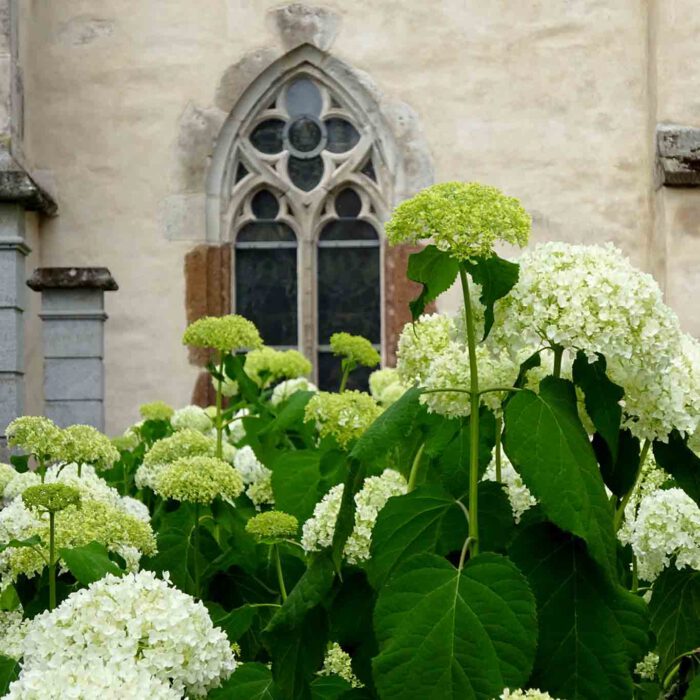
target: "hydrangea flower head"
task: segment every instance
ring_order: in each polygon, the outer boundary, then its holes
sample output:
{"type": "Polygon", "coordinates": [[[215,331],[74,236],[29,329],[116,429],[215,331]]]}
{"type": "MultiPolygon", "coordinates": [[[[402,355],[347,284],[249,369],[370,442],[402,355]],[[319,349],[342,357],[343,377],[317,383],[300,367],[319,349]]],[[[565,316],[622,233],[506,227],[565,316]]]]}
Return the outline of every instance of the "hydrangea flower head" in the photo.
{"type": "Polygon", "coordinates": [[[340,394],[325,392],[318,392],[310,399],[305,408],[304,421],[314,423],[321,437],[334,436],[340,446],[345,449],[350,442],[360,436],[382,412],[381,408],[369,394],[357,391],[346,391],[340,394]]]}
{"type": "Polygon", "coordinates": [[[199,406],[191,405],[179,409],[174,412],[171,418],[171,424],[174,430],[178,430],[191,429],[203,433],[208,433],[212,428],[214,424],[204,409],[199,406]]]}
{"type": "Polygon", "coordinates": [[[499,697],[500,700],[558,700],[557,698],[553,698],[549,693],[535,689],[529,689],[525,690],[519,689],[512,691],[508,689],[504,689],[503,693],[499,697]]]}
{"type": "Polygon", "coordinates": [[[635,669],[635,673],[642,679],[652,681],[656,679],[657,675],[658,666],[660,659],[659,655],[653,652],[648,652],[641,661],[636,664],[635,669]]]}
{"type": "Polygon", "coordinates": [[[4,463],[0,463],[0,495],[4,492],[5,488],[17,475],[17,473],[13,466],[4,463]]]}
{"type": "Polygon", "coordinates": [[[18,447],[30,454],[35,455],[41,459],[52,458],[55,452],[61,431],[50,419],[39,416],[23,416],[15,419],[8,425],[5,431],[9,446],[18,447]]]}
{"type": "Polygon", "coordinates": [[[58,483],[50,483],[48,484],[40,484],[28,487],[22,494],[22,499],[25,505],[31,510],[35,510],[54,514],[71,506],[79,506],[81,500],[79,490],[66,484],[58,483]]]}
{"type": "Polygon", "coordinates": [[[423,239],[432,239],[437,248],[460,260],[468,260],[482,256],[492,256],[497,240],[523,247],[527,244],[531,227],[531,219],[518,200],[507,196],[494,187],[477,183],[447,182],[428,187],[398,206],[386,226],[387,237],[392,245],[403,243],[416,243],[423,239]]]}
{"type": "Polygon", "coordinates": [[[318,392],[318,387],[304,377],[299,377],[281,382],[274,387],[270,400],[271,405],[276,407],[292,395],[298,391],[318,392]]]}
{"type": "Polygon", "coordinates": [[[212,348],[224,352],[230,352],[236,350],[251,350],[262,347],[262,340],[256,326],[249,320],[239,315],[234,314],[218,317],[205,316],[190,324],[183,335],[183,344],[199,347],[212,348]]]}
{"type": "Polygon", "coordinates": [[[119,453],[108,438],[92,426],[77,424],[61,430],[55,457],[60,461],[66,463],[89,464],[100,470],[109,469],[120,457],[119,453]]]}
{"type": "MultiPolygon", "coordinates": [[[[521,476],[514,468],[505,453],[502,453],[501,462],[501,483],[505,490],[509,500],[513,514],[515,522],[519,523],[522,516],[527,510],[537,504],[537,500],[533,496],[523,481],[521,476]]],[[[482,480],[487,481],[496,481],[496,466],[494,457],[485,472],[482,480]]]]}
{"type": "Polygon", "coordinates": [[[14,477],[8,481],[3,492],[3,496],[6,501],[11,501],[15,498],[23,493],[27,488],[41,483],[41,477],[37,472],[31,471],[16,473],[14,477]]]}
{"type": "Polygon", "coordinates": [[[426,374],[433,358],[442,352],[456,336],[457,330],[455,323],[449,316],[442,314],[421,315],[414,323],[409,323],[405,325],[399,338],[397,349],[397,372],[404,383],[411,385],[416,382],[420,382],[426,374]]]}
{"type": "Polygon", "coordinates": [[[334,355],[341,356],[353,364],[369,367],[374,367],[380,363],[381,358],[378,352],[372,345],[370,341],[363,337],[358,335],[354,335],[344,332],[339,332],[332,335],[330,339],[330,346],[334,355]]]}
{"type": "Polygon", "coordinates": [[[140,414],[144,420],[149,420],[168,421],[173,414],[174,410],[172,407],[163,401],[158,400],[148,403],[142,404],[139,409],[140,414]]]}
{"type": "Polygon", "coordinates": [[[296,535],[299,523],[296,517],[281,511],[273,511],[261,513],[248,520],[246,524],[246,531],[260,540],[281,540],[292,538],[296,535]]]}
{"type": "Polygon", "coordinates": [[[261,387],[267,387],[282,380],[303,377],[311,372],[312,366],[308,359],[301,352],[291,349],[281,351],[268,347],[251,351],[246,357],[245,366],[246,374],[261,387]]]}
{"type": "Polygon", "coordinates": [[[406,392],[409,387],[402,382],[396,368],[384,368],[375,371],[370,374],[369,381],[370,392],[372,396],[382,407],[386,408],[395,402],[406,392]]]}
{"type": "Polygon", "coordinates": [[[352,660],[349,654],[343,650],[339,643],[333,642],[328,647],[321,670],[318,673],[319,676],[338,676],[350,684],[352,688],[360,688],[364,686],[354,673],[352,669],[352,660]]]}
{"type": "Polygon", "coordinates": [[[17,610],[7,611],[0,610],[0,655],[18,660],[22,657],[24,642],[24,638],[26,634],[28,623],[23,617],[23,613],[21,607],[17,610]]]}
{"type": "Polygon", "coordinates": [[[203,456],[183,457],[164,466],[158,472],[153,484],[153,490],[163,498],[203,504],[209,504],[218,497],[231,503],[243,492],[243,481],[239,473],[227,463],[214,457],[203,456]]]}

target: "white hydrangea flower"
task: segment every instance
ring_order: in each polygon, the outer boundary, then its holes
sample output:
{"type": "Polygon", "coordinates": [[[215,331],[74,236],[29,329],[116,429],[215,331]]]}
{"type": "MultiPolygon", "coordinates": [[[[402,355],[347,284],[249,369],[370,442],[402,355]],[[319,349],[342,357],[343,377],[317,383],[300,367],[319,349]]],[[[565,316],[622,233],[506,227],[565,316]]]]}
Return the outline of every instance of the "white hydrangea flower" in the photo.
{"type": "Polygon", "coordinates": [[[642,679],[652,681],[656,678],[658,666],[660,658],[655,652],[649,652],[635,667],[635,673],[642,679]]]}
{"type": "Polygon", "coordinates": [[[261,478],[248,486],[245,493],[255,506],[258,511],[262,505],[274,505],[275,502],[271,479],[271,471],[268,475],[261,478]]]}
{"type": "Polygon", "coordinates": [[[271,473],[257,458],[253,450],[250,446],[246,445],[238,449],[234,458],[234,466],[240,474],[243,480],[244,484],[248,485],[254,483],[267,476],[271,473]]]}
{"type": "Polygon", "coordinates": [[[291,395],[299,391],[303,391],[318,392],[318,387],[307,379],[302,377],[286,380],[281,382],[274,387],[270,400],[271,405],[276,407],[281,403],[291,397],[291,395]]]}
{"type": "Polygon", "coordinates": [[[229,434],[229,441],[235,445],[245,438],[246,433],[242,418],[250,415],[250,409],[244,408],[236,412],[228,426],[229,434]]]}
{"type": "Polygon", "coordinates": [[[120,508],[125,512],[133,517],[145,522],[150,522],[150,513],[147,506],[142,502],[129,496],[123,496],[120,501],[120,508]]]}
{"type": "Polygon", "coordinates": [[[642,496],[636,514],[630,517],[618,533],[618,537],[623,544],[630,544],[637,560],[638,574],[641,579],[652,582],[675,558],[675,566],[679,569],[687,567],[700,571],[700,508],[681,488],[670,489],[658,489],[642,496]]]}
{"type": "Polygon", "coordinates": [[[40,614],[30,623],[24,642],[22,675],[42,671],[54,671],[72,664],[98,669],[113,663],[127,671],[131,667],[170,685],[180,698],[185,693],[196,696],[205,695],[209,689],[216,687],[234,671],[236,662],[226,635],[213,625],[204,605],[147,571],[120,577],[110,575],[72,594],[53,611],[40,614]]]}
{"type": "MultiPolygon", "coordinates": [[[[524,483],[519,473],[515,470],[507,456],[502,451],[501,464],[501,483],[505,488],[512,509],[515,522],[519,523],[522,516],[527,510],[537,504],[537,500],[532,495],[527,487],[524,483]]],[[[482,481],[496,481],[496,463],[494,457],[484,473],[482,481]]]]}
{"type": "Polygon", "coordinates": [[[409,386],[403,383],[400,378],[398,371],[394,368],[382,368],[371,373],[369,377],[369,386],[372,397],[381,405],[386,408],[395,402],[408,390],[409,386]]]}
{"type": "MultiPolygon", "coordinates": [[[[365,480],[362,487],[355,496],[356,511],[354,528],[345,545],[344,554],[349,564],[356,564],[369,559],[372,530],[378,514],[390,497],[405,494],[407,490],[407,483],[403,476],[394,470],[386,469],[381,476],[369,477],[365,480]]],[[[316,551],[331,545],[345,485],[340,484],[333,487],[315,507],[313,516],[303,524],[301,543],[305,551],[316,551]]]]}
{"type": "Polygon", "coordinates": [[[224,381],[222,382],[221,391],[222,395],[228,398],[235,396],[239,393],[239,385],[237,381],[225,375],[224,381]]]}
{"type": "Polygon", "coordinates": [[[512,691],[508,689],[504,689],[503,693],[499,697],[500,700],[558,700],[557,698],[553,698],[549,693],[535,689],[529,689],[525,690],[519,689],[512,691]]]}
{"type": "Polygon", "coordinates": [[[404,326],[398,342],[397,351],[397,369],[401,381],[409,385],[421,380],[427,372],[433,358],[445,350],[450,342],[455,339],[457,328],[453,319],[446,315],[440,314],[422,315],[413,323],[409,323],[404,326]]]}
{"type": "Polygon", "coordinates": [[[27,631],[27,622],[23,618],[23,614],[21,610],[15,610],[11,611],[0,611],[0,655],[19,660],[23,653],[24,638],[27,631]]]}
{"type": "Polygon", "coordinates": [[[324,659],[322,668],[318,673],[319,676],[337,676],[343,679],[354,688],[360,688],[364,686],[355,675],[352,669],[352,661],[350,655],[342,649],[342,647],[336,642],[330,644],[327,651],[324,659]]]}
{"type": "Polygon", "coordinates": [[[17,473],[13,466],[4,463],[0,463],[0,495],[2,495],[7,484],[11,481],[16,477],[17,473]]]}
{"type": "Polygon", "coordinates": [[[175,411],[170,420],[174,430],[192,429],[202,433],[207,433],[212,429],[213,424],[205,409],[195,405],[189,405],[175,411]]]}
{"type": "Polygon", "coordinates": [[[11,501],[21,494],[27,488],[41,483],[41,479],[38,473],[31,471],[16,474],[7,484],[3,492],[3,496],[6,502],[11,501]]]}

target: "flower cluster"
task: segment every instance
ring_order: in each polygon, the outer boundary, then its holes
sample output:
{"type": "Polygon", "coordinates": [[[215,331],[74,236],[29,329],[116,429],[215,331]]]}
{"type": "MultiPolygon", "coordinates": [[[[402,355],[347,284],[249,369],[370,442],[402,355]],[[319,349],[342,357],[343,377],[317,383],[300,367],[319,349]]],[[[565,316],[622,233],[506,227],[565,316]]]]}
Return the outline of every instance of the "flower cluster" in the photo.
{"type": "MultiPolygon", "coordinates": [[[[135,693],[134,688],[160,688],[158,683],[145,683],[140,674],[149,675],[175,692],[169,696],[160,691],[160,697],[202,696],[225,680],[235,669],[236,663],[225,633],[214,627],[204,605],[159,579],[151,572],[143,571],[120,578],[110,575],[71,595],[53,611],[40,614],[30,622],[24,641],[23,662],[19,683],[32,672],[50,678],[62,668],[111,668],[129,692],[123,696],[112,695],[107,697],[152,697],[135,693]],[[131,677],[136,683],[133,689],[126,684],[131,677]]],[[[71,693],[60,697],[77,697],[71,693]]]]}
{"type": "MultiPolygon", "coordinates": [[[[378,514],[390,497],[405,494],[407,490],[407,484],[403,476],[394,470],[387,469],[379,476],[367,478],[354,498],[356,506],[354,528],[345,545],[344,554],[349,564],[355,564],[369,559],[372,531],[378,514]]],[[[313,516],[303,524],[301,544],[306,551],[316,551],[331,545],[345,485],[340,484],[333,487],[315,507],[313,516]]]]}
{"type": "Polygon", "coordinates": [[[119,453],[108,438],[92,426],[76,424],[60,431],[57,448],[54,455],[57,460],[66,463],[89,464],[100,470],[109,469],[120,457],[119,453]]]}
{"type": "Polygon", "coordinates": [[[681,488],[657,489],[642,497],[634,519],[630,518],[617,535],[624,544],[630,544],[637,560],[639,578],[647,581],[654,581],[663,570],[675,559],[675,565],[679,570],[687,566],[700,571],[700,508],[681,488]]]}
{"type": "Polygon", "coordinates": [[[262,347],[262,341],[258,330],[252,322],[239,315],[234,314],[220,317],[203,317],[189,325],[183,336],[183,344],[199,347],[213,348],[222,352],[228,352],[245,349],[250,350],[262,347]]]}
{"type": "Polygon", "coordinates": [[[309,374],[312,368],[311,364],[305,356],[296,350],[287,350],[281,351],[268,347],[264,347],[248,353],[245,363],[245,373],[261,387],[267,387],[285,379],[295,379],[309,374]]]}
{"type": "Polygon", "coordinates": [[[66,484],[56,483],[51,484],[40,484],[28,487],[22,494],[22,499],[26,507],[33,511],[44,512],[54,514],[73,506],[79,507],[81,501],[80,496],[80,492],[75,488],[66,484]]]}
{"type": "Polygon", "coordinates": [[[453,320],[448,316],[441,314],[422,315],[415,323],[406,324],[400,335],[397,348],[397,371],[401,380],[405,383],[410,385],[416,382],[420,382],[426,374],[433,358],[446,349],[450,342],[456,339],[457,329],[453,320]]]}
{"type": "Polygon", "coordinates": [[[240,475],[246,487],[246,494],[256,506],[267,504],[274,504],[274,497],[271,482],[271,471],[258,460],[252,448],[247,445],[240,448],[235,454],[233,464],[240,475]]]}
{"type": "Polygon", "coordinates": [[[51,459],[56,452],[60,429],[48,418],[36,416],[22,416],[12,421],[7,427],[5,431],[9,446],[18,447],[42,460],[51,459]]]}
{"type": "Polygon", "coordinates": [[[642,679],[652,681],[656,679],[658,666],[660,658],[655,652],[649,652],[641,661],[636,664],[635,669],[635,673],[642,679]]]}
{"type": "Polygon", "coordinates": [[[384,368],[375,371],[370,374],[369,381],[370,392],[375,401],[385,408],[389,406],[399,399],[406,391],[409,388],[401,380],[397,370],[394,368],[384,368]]]}
{"type": "Polygon", "coordinates": [[[0,495],[4,492],[5,488],[17,475],[16,469],[10,465],[4,463],[0,463],[0,495]]]}
{"type": "Polygon", "coordinates": [[[332,335],[330,339],[330,346],[334,355],[343,357],[354,366],[359,365],[369,367],[373,367],[380,363],[381,357],[370,341],[363,337],[358,335],[354,335],[344,332],[339,332],[332,335]]]}
{"type": "Polygon", "coordinates": [[[364,687],[352,670],[352,660],[349,654],[343,650],[339,644],[334,642],[329,645],[324,660],[322,668],[317,674],[321,676],[338,676],[350,684],[352,688],[359,688],[364,687]]]}
{"type": "Polygon", "coordinates": [[[16,473],[14,477],[9,480],[3,491],[4,501],[9,502],[24,492],[27,488],[41,483],[41,479],[38,473],[31,471],[16,473]]]}
{"type": "Polygon", "coordinates": [[[239,473],[227,463],[214,457],[202,456],[180,458],[174,462],[163,465],[156,475],[152,486],[155,493],[166,499],[204,504],[209,504],[218,497],[228,502],[233,502],[243,491],[243,482],[239,473]]]}
{"type": "Polygon", "coordinates": [[[10,611],[4,611],[0,610],[0,655],[8,657],[16,660],[20,659],[23,653],[24,638],[26,634],[28,622],[24,620],[22,609],[10,611]]]}
{"type": "Polygon", "coordinates": [[[504,689],[503,693],[499,697],[500,700],[558,700],[557,698],[553,698],[549,693],[535,689],[529,689],[525,690],[519,689],[512,691],[508,689],[504,689]]]}
{"type": "Polygon", "coordinates": [[[174,412],[170,420],[173,429],[177,431],[182,430],[189,429],[203,433],[208,433],[213,427],[213,422],[205,410],[198,406],[190,405],[179,409],[174,412]]]}
{"type": "Polygon", "coordinates": [[[416,243],[422,239],[432,239],[437,248],[460,260],[467,260],[482,256],[492,256],[496,242],[501,241],[522,247],[528,242],[531,225],[530,217],[517,199],[506,196],[497,188],[477,183],[447,182],[428,187],[412,198],[405,201],[396,208],[391,219],[386,226],[387,237],[392,245],[403,243],[416,243]]]}
{"type": "Polygon", "coordinates": [[[297,378],[286,380],[276,385],[273,390],[270,399],[270,404],[275,407],[279,406],[282,402],[288,399],[295,393],[299,391],[318,392],[317,386],[302,376],[297,378]]]}
{"type": "Polygon", "coordinates": [[[246,531],[261,540],[281,540],[294,537],[298,529],[298,521],[296,517],[281,511],[268,511],[259,514],[248,520],[246,524],[246,531]]]}
{"type": "Polygon", "coordinates": [[[251,414],[249,408],[242,408],[236,412],[228,425],[229,439],[230,443],[235,445],[244,439],[246,434],[245,427],[242,419],[251,414]]]}
{"type": "Polygon", "coordinates": [[[325,392],[317,392],[306,405],[304,418],[306,422],[314,422],[321,437],[332,435],[342,448],[346,448],[350,442],[361,435],[381,413],[382,409],[369,394],[357,391],[346,391],[341,394],[325,392]]]}
{"type": "MultiPolygon", "coordinates": [[[[514,468],[505,454],[502,454],[501,475],[501,483],[505,489],[507,495],[512,509],[515,522],[519,523],[522,516],[527,510],[537,504],[536,500],[532,495],[519,474],[514,468]]],[[[485,481],[497,481],[496,476],[496,463],[494,457],[485,472],[483,479],[485,481]]]]}
{"type": "Polygon", "coordinates": [[[140,414],[144,420],[168,421],[174,413],[174,409],[165,402],[159,400],[141,405],[139,409],[140,414]]]}

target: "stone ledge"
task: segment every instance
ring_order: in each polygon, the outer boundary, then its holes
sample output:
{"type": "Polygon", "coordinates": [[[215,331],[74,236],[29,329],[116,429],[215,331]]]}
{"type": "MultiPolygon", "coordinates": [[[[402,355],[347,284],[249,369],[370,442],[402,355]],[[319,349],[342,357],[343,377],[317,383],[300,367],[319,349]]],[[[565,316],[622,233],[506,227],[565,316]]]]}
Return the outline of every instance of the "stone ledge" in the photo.
{"type": "Polygon", "coordinates": [[[51,216],[57,214],[57,205],[53,198],[42,188],[37,184],[27,172],[6,150],[1,150],[0,155],[0,203],[18,203],[27,210],[36,211],[51,216]]]}
{"type": "Polygon", "coordinates": [[[27,284],[32,290],[39,291],[47,289],[96,289],[106,291],[115,291],[119,288],[108,268],[102,267],[48,267],[35,269],[27,284]]]}
{"type": "Polygon", "coordinates": [[[657,125],[657,137],[658,159],[662,184],[668,186],[700,186],[700,128],[675,125],[657,125]]]}

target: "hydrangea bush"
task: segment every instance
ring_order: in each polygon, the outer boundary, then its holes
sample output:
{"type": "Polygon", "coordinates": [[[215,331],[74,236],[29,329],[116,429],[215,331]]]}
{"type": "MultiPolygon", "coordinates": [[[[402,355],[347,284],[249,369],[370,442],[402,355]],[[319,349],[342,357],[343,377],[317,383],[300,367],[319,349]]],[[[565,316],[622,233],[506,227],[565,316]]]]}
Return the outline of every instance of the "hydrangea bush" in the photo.
{"type": "Polygon", "coordinates": [[[140,419],[112,441],[86,425],[61,429],[43,417],[20,417],[8,429],[13,464],[0,465],[0,693],[10,698],[230,698],[238,700],[536,700],[693,700],[700,697],[700,462],[700,345],[683,332],[652,278],[638,270],[614,247],[548,243],[534,246],[513,262],[497,255],[495,244],[526,245],[531,220],[518,201],[478,183],[448,183],[430,188],[399,206],[386,229],[391,243],[430,243],[409,258],[408,276],[421,287],[398,343],[396,367],[379,367],[381,356],[368,340],[345,332],[327,339],[341,369],[338,391],[319,391],[310,379],[311,363],[299,353],[266,347],[253,323],[237,315],[202,319],[186,329],[184,343],[210,350],[214,405],[173,407],[157,399],[140,407],[140,419]],[[426,312],[428,305],[455,283],[461,287],[463,307],[456,316],[426,312]],[[346,391],[348,376],[359,367],[372,368],[367,391],[346,391]]]}

